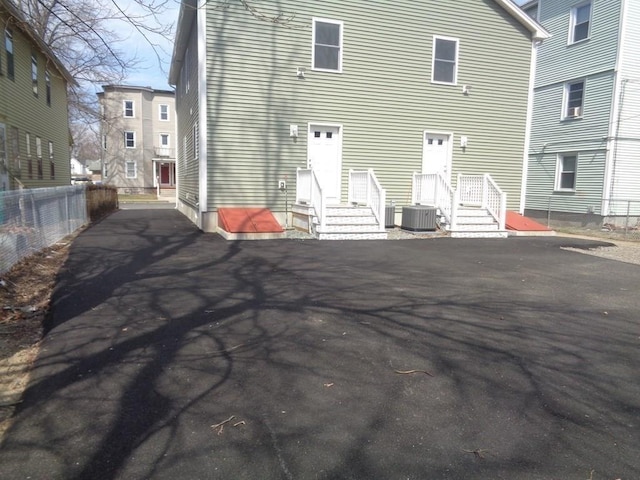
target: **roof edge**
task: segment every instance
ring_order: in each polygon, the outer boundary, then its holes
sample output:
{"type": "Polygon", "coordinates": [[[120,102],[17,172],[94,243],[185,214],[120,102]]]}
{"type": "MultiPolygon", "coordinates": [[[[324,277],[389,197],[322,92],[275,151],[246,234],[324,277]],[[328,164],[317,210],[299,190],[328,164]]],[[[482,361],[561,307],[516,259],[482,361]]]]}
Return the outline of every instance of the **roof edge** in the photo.
{"type": "Polygon", "coordinates": [[[518,6],[510,0],[493,0],[514,17],[515,19],[531,32],[533,40],[541,41],[550,38],[551,34],[541,25],[530,17],[518,6]]]}

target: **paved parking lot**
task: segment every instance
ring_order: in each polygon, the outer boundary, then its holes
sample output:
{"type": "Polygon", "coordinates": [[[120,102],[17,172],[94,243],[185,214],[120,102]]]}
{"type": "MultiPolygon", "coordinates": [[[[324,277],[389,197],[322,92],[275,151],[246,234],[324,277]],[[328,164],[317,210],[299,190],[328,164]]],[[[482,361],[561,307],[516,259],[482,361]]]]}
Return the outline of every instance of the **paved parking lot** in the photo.
{"type": "Polygon", "coordinates": [[[558,237],[475,240],[440,238],[409,241],[327,242],[292,240],[229,243],[214,235],[200,233],[175,210],[120,210],[77,237],[55,293],[53,312],[29,389],[0,451],[0,479],[524,479],[629,480],[640,478],[639,266],[564,250],[560,246],[588,247],[599,242],[558,237]]]}

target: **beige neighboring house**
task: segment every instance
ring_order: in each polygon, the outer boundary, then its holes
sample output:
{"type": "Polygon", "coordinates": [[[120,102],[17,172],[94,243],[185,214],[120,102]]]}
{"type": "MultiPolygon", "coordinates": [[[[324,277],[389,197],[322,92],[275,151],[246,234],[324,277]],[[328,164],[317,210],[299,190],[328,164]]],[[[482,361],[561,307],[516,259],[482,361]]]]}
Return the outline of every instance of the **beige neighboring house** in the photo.
{"type": "Polygon", "coordinates": [[[75,84],[75,80],[35,31],[26,22],[23,15],[11,1],[0,0],[0,191],[24,187],[29,188],[51,187],[70,184],[70,141],[67,94],[67,83],[75,84]]]}
{"type": "Polygon", "coordinates": [[[102,180],[105,184],[115,186],[121,194],[158,194],[162,196],[175,198],[176,174],[175,96],[172,90],[159,90],[146,87],[119,85],[105,85],[98,95],[102,113],[102,180]]]}

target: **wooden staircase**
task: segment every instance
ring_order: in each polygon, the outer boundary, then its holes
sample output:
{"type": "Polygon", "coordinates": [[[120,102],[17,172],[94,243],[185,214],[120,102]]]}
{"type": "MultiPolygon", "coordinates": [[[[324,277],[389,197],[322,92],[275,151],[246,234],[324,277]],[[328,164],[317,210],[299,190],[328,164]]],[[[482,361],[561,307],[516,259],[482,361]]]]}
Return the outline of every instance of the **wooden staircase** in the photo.
{"type": "Polygon", "coordinates": [[[387,231],[380,231],[377,220],[370,207],[344,205],[326,206],[326,219],[324,227],[321,227],[314,221],[313,231],[319,240],[363,240],[368,239],[383,240],[387,238],[387,231]]]}
{"type": "Polygon", "coordinates": [[[450,236],[454,238],[507,238],[508,234],[507,230],[500,230],[498,222],[494,219],[486,209],[478,207],[462,206],[457,208],[456,226],[449,230],[450,236]]]}

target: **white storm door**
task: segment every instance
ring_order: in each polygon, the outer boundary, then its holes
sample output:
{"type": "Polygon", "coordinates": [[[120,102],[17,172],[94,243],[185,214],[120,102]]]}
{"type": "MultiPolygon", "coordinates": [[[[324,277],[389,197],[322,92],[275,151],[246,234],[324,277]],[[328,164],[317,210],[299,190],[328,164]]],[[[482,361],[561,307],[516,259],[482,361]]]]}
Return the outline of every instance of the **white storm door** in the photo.
{"type": "Polygon", "coordinates": [[[313,169],[317,177],[326,199],[329,204],[340,204],[341,170],[341,128],[337,126],[318,125],[312,124],[309,127],[308,156],[308,166],[313,169]]]}
{"type": "Polygon", "coordinates": [[[450,181],[450,170],[449,166],[450,162],[451,146],[451,136],[447,134],[437,134],[426,132],[424,135],[422,169],[422,173],[441,173],[446,180],[450,181]]]}

